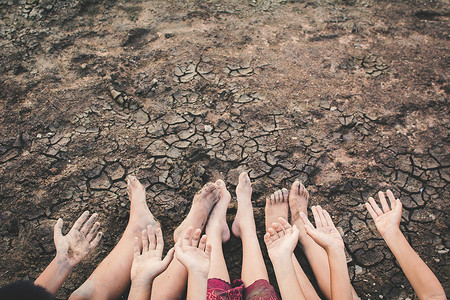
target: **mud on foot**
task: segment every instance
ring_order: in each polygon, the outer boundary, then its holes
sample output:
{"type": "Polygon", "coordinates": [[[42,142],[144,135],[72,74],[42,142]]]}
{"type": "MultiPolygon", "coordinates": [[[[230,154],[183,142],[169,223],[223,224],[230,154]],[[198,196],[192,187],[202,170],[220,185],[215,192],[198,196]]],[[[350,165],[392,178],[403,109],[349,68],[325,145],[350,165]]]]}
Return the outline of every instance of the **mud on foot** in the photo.
{"type": "Polygon", "coordinates": [[[184,232],[184,230],[191,226],[196,229],[199,228],[203,230],[209,215],[211,211],[215,204],[219,201],[220,197],[219,189],[216,183],[207,183],[194,197],[191,208],[188,214],[181,224],[178,226],[174,232],[174,242],[178,241],[178,237],[184,232]]]}

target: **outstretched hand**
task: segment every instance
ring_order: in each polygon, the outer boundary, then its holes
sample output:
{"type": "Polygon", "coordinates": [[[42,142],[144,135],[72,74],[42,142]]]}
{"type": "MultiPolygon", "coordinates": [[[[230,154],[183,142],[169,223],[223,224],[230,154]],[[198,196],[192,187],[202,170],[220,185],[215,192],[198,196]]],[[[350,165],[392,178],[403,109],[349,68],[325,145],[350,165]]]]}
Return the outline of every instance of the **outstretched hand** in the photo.
{"type": "Polygon", "coordinates": [[[189,227],[186,231],[183,237],[178,239],[177,243],[175,245],[175,255],[178,260],[185,266],[189,273],[199,273],[207,276],[209,271],[210,263],[211,250],[212,250],[211,244],[207,243],[207,236],[203,235],[200,240],[201,230],[197,229],[194,231],[193,227],[189,227]]]}
{"type": "Polygon", "coordinates": [[[88,217],[89,212],[85,211],[78,219],[70,230],[67,235],[63,236],[62,233],[63,221],[60,217],[54,227],[54,241],[56,249],[56,259],[61,262],[68,264],[68,266],[72,268],[80,262],[92,249],[96,247],[100,240],[102,235],[99,231],[100,223],[96,221],[98,216],[95,212],[86,223],[84,223],[88,217]]]}
{"type": "Polygon", "coordinates": [[[155,229],[152,226],[148,225],[147,230],[143,230],[141,234],[141,245],[139,242],[139,238],[135,236],[134,249],[134,257],[131,270],[131,280],[134,284],[138,283],[149,284],[152,280],[166,269],[173,258],[174,251],[173,247],[169,250],[164,259],[161,260],[164,246],[164,243],[161,229],[157,224],[155,229]]]}
{"type": "Polygon", "coordinates": [[[328,212],[324,210],[319,206],[313,206],[312,210],[316,226],[316,229],[311,223],[303,212],[300,213],[302,220],[305,225],[306,232],[314,241],[326,250],[335,248],[344,249],[344,243],[342,238],[339,232],[336,228],[328,212]]]}
{"type": "Polygon", "coordinates": [[[272,260],[285,257],[289,257],[290,258],[298,242],[299,230],[295,224],[293,227],[283,218],[281,217],[278,219],[279,223],[273,223],[264,236],[264,241],[265,241],[269,256],[272,260]]]}
{"type": "Polygon", "coordinates": [[[402,213],[402,205],[399,199],[395,199],[393,193],[388,189],[386,193],[390,202],[391,206],[390,208],[387,202],[384,193],[380,191],[378,194],[382,208],[382,211],[380,208],[372,197],[369,198],[369,202],[365,204],[366,208],[375,222],[375,224],[378,230],[383,237],[388,233],[394,232],[399,229],[402,213]]]}

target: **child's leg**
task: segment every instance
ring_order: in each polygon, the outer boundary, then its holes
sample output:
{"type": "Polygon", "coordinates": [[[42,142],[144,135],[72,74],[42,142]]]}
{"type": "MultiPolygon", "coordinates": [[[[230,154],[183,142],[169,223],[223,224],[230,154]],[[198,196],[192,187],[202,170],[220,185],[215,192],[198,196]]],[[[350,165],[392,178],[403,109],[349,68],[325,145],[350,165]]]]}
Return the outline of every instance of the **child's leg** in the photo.
{"type": "MultiPolygon", "coordinates": [[[[320,246],[306,233],[303,222],[301,221],[300,212],[307,214],[307,210],[309,197],[309,194],[305,187],[299,181],[295,181],[292,185],[289,195],[289,204],[291,212],[291,223],[296,225],[300,229],[299,241],[317,280],[320,289],[327,299],[331,299],[331,293],[330,270],[326,251],[320,246]]],[[[359,299],[356,293],[352,286],[353,299],[359,299]]]]}
{"type": "Polygon", "coordinates": [[[210,269],[209,271],[208,278],[218,278],[226,282],[230,282],[230,279],[222,249],[222,244],[229,240],[230,236],[230,232],[226,220],[226,214],[229,203],[231,199],[230,193],[227,190],[225,184],[222,180],[219,180],[215,183],[218,185],[220,193],[220,199],[212,211],[206,226],[206,233],[208,241],[212,246],[210,269]]]}
{"type": "Polygon", "coordinates": [[[131,266],[133,258],[133,253],[134,237],[141,237],[141,232],[148,225],[155,225],[156,221],[148,208],[145,196],[145,189],[134,176],[127,177],[128,189],[128,194],[131,202],[129,222],[121,238],[116,246],[94,271],[85,283],[74,292],[69,299],[118,299],[130,283],[130,278],[131,266]]]}
{"type": "MultiPolygon", "coordinates": [[[[153,285],[151,299],[156,300],[161,299],[165,300],[170,299],[181,299],[185,293],[187,280],[187,271],[183,264],[174,258],[167,269],[154,280],[153,285]]],[[[176,242],[178,238],[187,228],[191,226],[196,229],[198,228],[203,229],[205,225],[211,210],[219,199],[219,191],[217,185],[209,183],[202,188],[195,196],[189,214],[175,231],[174,234],[174,241],[176,242]]]]}
{"type": "MultiPolygon", "coordinates": [[[[266,230],[267,231],[273,223],[279,222],[277,218],[281,217],[288,221],[288,209],[289,211],[288,199],[289,193],[287,189],[283,189],[275,192],[270,197],[266,198],[265,214],[265,218],[266,230]]],[[[320,299],[311,283],[301,267],[297,259],[293,253],[292,255],[292,259],[294,267],[300,287],[304,294],[306,299],[320,299]]]]}
{"type": "Polygon", "coordinates": [[[234,235],[242,239],[243,255],[242,271],[241,278],[246,288],[256,281],[260,279],[268,280],[268,275],[256,233],[256,229],[253,212],[253,208],[251,200],[252,189],[250,179],[246,173],[242,173],[239,177],[239,183],[236,189],[238,208],[236,216],[232,226],[232,231],[234,235]]]}

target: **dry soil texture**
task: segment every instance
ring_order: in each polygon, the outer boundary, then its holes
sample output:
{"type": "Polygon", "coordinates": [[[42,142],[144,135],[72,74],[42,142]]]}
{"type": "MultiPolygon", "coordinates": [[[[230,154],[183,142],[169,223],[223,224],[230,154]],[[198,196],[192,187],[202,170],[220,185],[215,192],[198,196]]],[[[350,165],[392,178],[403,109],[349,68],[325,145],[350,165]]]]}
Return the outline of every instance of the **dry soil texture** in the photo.
{"type": "MultiPolygon", "coordinates": [[[[344,234],[348,255],[351,280],[361,298],[415,298],[413,291],[363,206],[368,197],[389,188],[403,201],[404,211],[401,227],[415,249],[436,274],[449,294],[449,183],[450,177],[449,142],[449,9],[447,1],[314,1],[244,0],[176,1],[0,0],[0,107],[0,253],[0,284],[37,277],[53,257],[52,227],[60,216],[70,225],[86,209],[99,213],[104,233],[102,244],[72,273],[58,296],[64,298],[83,282],[116,243],[127,223],[129,203],[124,180],[127,174],[135,174],[146,186],[149,206],[163,225],[167,248],[172,245],[171,234],[187,213],[194,193],[208,181],[223,178],[234,191],[239,171],[248,170],[253,181],[255,213],[260,241],[264,232],[264,197],[300,178],[309,188],[312,204],[320,204],[331,212],[344,234]]],[[[239,277],[241,258],[240,240],[234,238],[225,246],[231,277],[239,277]]],[[[236,211],[236,203],[231,203],[228,213],[230,223],[236,211]]],[[[308,264],[299,250],[298,255],[309,274],[308,264]]]]}

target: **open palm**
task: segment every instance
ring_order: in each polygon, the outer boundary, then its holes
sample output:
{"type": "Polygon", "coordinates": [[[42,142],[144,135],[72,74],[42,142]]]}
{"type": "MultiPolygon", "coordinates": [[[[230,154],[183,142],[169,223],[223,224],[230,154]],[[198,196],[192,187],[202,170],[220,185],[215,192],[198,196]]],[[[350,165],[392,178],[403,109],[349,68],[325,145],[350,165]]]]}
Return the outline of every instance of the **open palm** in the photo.
{"type": "Polygon", "coordinates": [[[316,229],[312,224],[304,213],[301,213],[301,216],[304,223],[306,231],[311,238],[318,244],[325,249],[329,249],[335,247],[344,248],[343,240],[339,232],[334,225],[332,221],[331,217],[327,211],[322,209],[320,206],[312,206],[312,211],[315,219],[316,229]]]}
{"type": "Polygon", "coordinates": [[[135,283],[138,281],[148,283],[167,268],[173,257],[174,250],[170,249],[165,258],[162,259],[164,245],[162,233],[161,229],[158,226],[155,230],[150,224],[145,231],[144,229],[141,234],[141,238],[142,248],[137,237],[135,237],[134,250],[134,257],[131,270],[131,280],[135,283]]]}
{"type": "Polygon", "coordinates": [[[379,231],[382,236],[386,235],[388,233],[399,229],[399,225],[401,220],[402,210],[402,205],[399,199],[395,199],[393,193],[388,189],[386,193],[390,201],[391,206],[390,208],[387,202],[384,193],[380,191],[378,194],[382,208],[380,208],[372,197],[369,198],[369,202],[365,204],[368,211],[372,218],[373,218],[378,231],[379,231]]]}
{"type": "Polygon", "coordinates": [[[194,231],[192,227],[189,227],[186,231],[183,237],[178,240],[175,246],[175,253],[176,257],[186,268],[190,272],[198,272],[204,274],[208,274],[210,265],[211,245],[207,243],[207,238],[204,234],[200,239],[201,232],[200,228],[194,231]]]}
{"type": "Polygon", "coordinates": [[[100,223],[96,222],[97,218],[97,214],[94,213],[84,225],[83,224],[86,220],[90,212],[85,211],[74,224],[67,235],[63,236],[62,234],[63,220],[59,218],[54,228],[54,240],[56,251],[56,257],[73,267],[81,261],[91,250],[97,246],[103,233],[99,232],[100,223]]]}
{"type": "Polygon", "coordinates": [[[299,231],[295,224],[293,227],[283,218],[281,217],[278,219],[279,223],[273,223],[272,225],[268,230],[264,237],[269,256],[272,259],[287,257],[292,254],[298,242],[299,231]]]}

